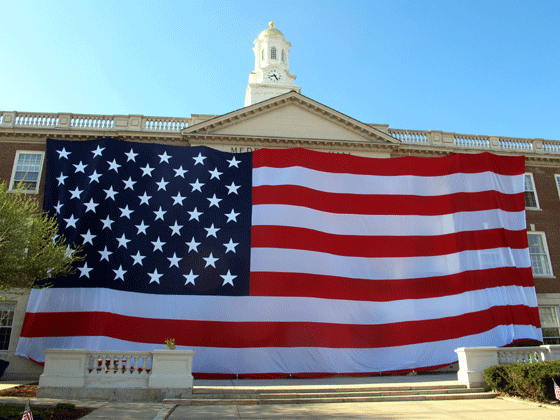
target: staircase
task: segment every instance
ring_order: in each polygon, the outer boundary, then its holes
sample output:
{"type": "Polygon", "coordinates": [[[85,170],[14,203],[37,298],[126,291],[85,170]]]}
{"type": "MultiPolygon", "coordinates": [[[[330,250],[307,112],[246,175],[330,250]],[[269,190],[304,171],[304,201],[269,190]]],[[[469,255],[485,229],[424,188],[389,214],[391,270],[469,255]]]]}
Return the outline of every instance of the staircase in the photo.
{"type": "Polygon", "coordinates": [[[485,392],[483,388],[474,388],[468,389],[465,385],[455,384],[435,385],[418,383],[414,384],[407,383],[402,385],[396,384],[378,386],[370,385],[318,386],[320,385],[306,386],[258,387],[194,386],[192,397],[187,399],[168,399],[163,401],[170,404],[198,406],[205,405],[246,405],[269,404],[299,404],[322,403],[363,402],[403,401],[479,399],[495,398],[497,394],[485,392]]]}

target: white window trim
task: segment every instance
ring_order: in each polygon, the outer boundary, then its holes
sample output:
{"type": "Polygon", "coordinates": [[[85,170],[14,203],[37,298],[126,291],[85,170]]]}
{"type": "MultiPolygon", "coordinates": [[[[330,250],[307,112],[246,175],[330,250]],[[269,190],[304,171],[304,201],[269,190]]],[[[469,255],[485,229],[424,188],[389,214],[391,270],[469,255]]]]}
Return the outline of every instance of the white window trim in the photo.
{"type": "Polygon", "coordinates": [[[560,174],[555,174],[554,176],[555,178],[555,182],[558,190],[559,198],[560,196],[560,174]]]}
{"type": "Polygon", "coordinates": [[[7,301],[5,302],[0,302],[0,312],[7,309],[12,311],[14,315],[13,314],[12,324],[10,325],[3,326],[0,328],[9,328],[10,330],[10,334],[8,344],[8,349],[3,349],[5,350],[0,349],[0,354],[5,354],[9,352],[10,350],[10,346],[13,336],[13,323],[15,320],[15,315],[16,303],[14,302],[7,301]]]}
{"type": "Polygon", "coordinates": [[[534,189],[533,190],[534,195],[536,204],[536,207],[526,207],[526,209],[533,210],[540,210],[540,206],[537,193],[536,186],[534,180],[533,174],[531,173],[525,173],[525,176],[528,176],[527,175],[531,177],[532,184],[534,189]]]}
{"type": "Polygon", "coordinates": [[[17,165],[20,155],[25,154],[33,154],[37,155],[37,154],[41,155],[41,163],[38,175],[37,182],[37,190],[22,190],[22,192],[32,194],[38,194],[39,192],[42,172],[45,159],[45,152],[43,151],[18,150],[15,157],[12,170],[12,174],[10,180],[9,191],[14,193],[13,184],[17,170],[17,165]]]}
{"type": "Polygon", "coordinates": [[[551,278],[555,277],[553,271],[553,269],[550,257],[549,250],[546,238],[545,232],[528,231],[527,234],[528,236],[532,234],[537,234],[541,236],[543,243],[544,250],[546,254],[547,261],[550,268],[550,274],[548,275],[538,274],[534,274],[533,272],[533,277],[542,278],[551,278]]]}
{"type": "Polygon", "coordinates": [[[549,308],[553,310],[556,316],[557,325],[555,326],[543,326],[541,321],[541,328],[557,328],[558,330],[558,335],[554,337],[543,337],[544,339],[551,338],[556,338],[560,337],[560,320],[558,310],[558,306],[556,305],[539,305],[539,308],[542,309],[549,308]]]}

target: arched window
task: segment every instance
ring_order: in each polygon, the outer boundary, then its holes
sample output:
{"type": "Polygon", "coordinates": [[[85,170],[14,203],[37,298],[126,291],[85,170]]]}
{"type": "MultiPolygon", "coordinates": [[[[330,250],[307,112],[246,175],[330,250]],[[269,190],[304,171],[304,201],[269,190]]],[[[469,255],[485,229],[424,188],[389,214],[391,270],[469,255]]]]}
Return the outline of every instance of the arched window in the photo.
{"type": "Polygon", "coordinates": [[[282,48],[281,55],[281,60],[284,64],[285,60],[285,52],[282,48]]]}
{"type": "Polygon", "coordinates": [[[276,50],[275,46],[274,48],[273,46],[270,51],[270,58],[273,59],[277,59],[276,50]]]}

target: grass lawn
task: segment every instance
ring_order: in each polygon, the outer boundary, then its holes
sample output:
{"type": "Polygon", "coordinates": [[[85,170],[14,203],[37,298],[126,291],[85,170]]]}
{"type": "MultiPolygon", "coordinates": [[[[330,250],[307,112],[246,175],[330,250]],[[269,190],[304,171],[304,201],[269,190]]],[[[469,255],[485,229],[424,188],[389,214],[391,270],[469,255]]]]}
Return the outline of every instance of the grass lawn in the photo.
{"type": "MultiPolygon", "coordinates": [[[[72,420],[79,419],[88,414],[93,410],[69,407],[67,404],[65,406],[58,408],[47,408],[31,407],[34,420],[72,420]]],[[[0,405],[0,420],[21,420],[25,406],[23,405],[0,405]]]]}

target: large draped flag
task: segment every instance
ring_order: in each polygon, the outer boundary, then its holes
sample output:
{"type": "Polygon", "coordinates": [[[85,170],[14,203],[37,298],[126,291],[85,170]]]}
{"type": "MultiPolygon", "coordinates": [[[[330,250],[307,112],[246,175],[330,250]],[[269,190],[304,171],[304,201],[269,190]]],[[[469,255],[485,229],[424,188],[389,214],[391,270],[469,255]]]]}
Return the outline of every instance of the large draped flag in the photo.
{"type": "Polygon", "coordinates": [[[409,157],[378,159],[297,149],[275,150],[264,149],[236,155],[203,147],[185,147],[123,141],[107,138],[91,141],[48,141],[44,209],[57,215],[61,231],[70,242],[83,245],[87,256],[73,276],[56,279],[54,288],[32,291],[16,354],[42,363],[45,348],[82,348],[92,350],[151,350],[164,347],[165,338],[175,338],[178,349],[194,349],[193,372],[202,376],[243,375],[247,377],[314,376],[337,374],[366,374],[435,368],[458,360],[453,349],[468,346],[503,346],[522,339],[542,339],[527,241],[524,202],[524,157],[497,156],[487,153],[428,158],[409,157]]]}

